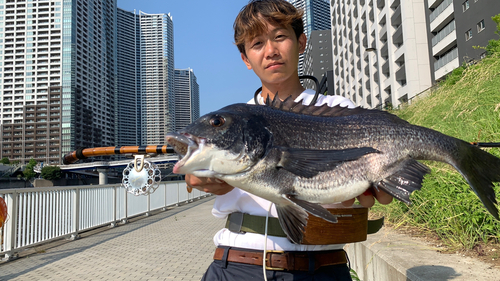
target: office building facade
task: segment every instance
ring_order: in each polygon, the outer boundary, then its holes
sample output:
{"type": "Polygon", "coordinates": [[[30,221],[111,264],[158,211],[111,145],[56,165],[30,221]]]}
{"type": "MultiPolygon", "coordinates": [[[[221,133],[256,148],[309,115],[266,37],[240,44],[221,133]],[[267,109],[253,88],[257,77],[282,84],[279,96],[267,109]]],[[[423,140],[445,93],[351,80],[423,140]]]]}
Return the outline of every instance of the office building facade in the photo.
{"type": "Polygon", "coordinates": [[[184,128],[200,117],[199,98],[199,86],[195,75],[192,69],[188,68],[189,69],[175,69],[175,131],[178,131],[184,128]]]}
{"type": "Polygon", "coordinates": [[[141,130],[141,74],[140,67],[141,63],[140,34],[140,23],[138,14],[117,8],[117,94],[115,98],[115,134],[116,146],[133,145],[138,145],[142,142],[140,136],[141,130]]]}
{"type": "Polygon", "coordinates": [[[16,1],[10,0],[0,4],[0,33],[2,57],[0,71],[2,88],[0,94],[2,112],[0,117],[2,141],[0,156],[26,163],[32,158],[50,164],[59,164],[62,155],[78,147],[111,146],[114,142],[114,120],[116,81],[116,0],[16,1]]]}
{"type": "MultiPolygon", "coordinates": [[[[330,5],[328,0],[287,0],[295,7],[303,11],[304,32],[309,43],[313,31],[320,30],[330,30],[330,5]]],[[[305,52],[299,56],[299,75],[314,75],[309,72],[312,65],[312,55],[308,56],[308,52],[313,48],[309,45],[305,52]]],[[[304,86],[309,87],[312,82],[307,80],[303,81],[304,86]]],[[[321,76],[320,76],[315,78],[321,79],[321,76]]]]}

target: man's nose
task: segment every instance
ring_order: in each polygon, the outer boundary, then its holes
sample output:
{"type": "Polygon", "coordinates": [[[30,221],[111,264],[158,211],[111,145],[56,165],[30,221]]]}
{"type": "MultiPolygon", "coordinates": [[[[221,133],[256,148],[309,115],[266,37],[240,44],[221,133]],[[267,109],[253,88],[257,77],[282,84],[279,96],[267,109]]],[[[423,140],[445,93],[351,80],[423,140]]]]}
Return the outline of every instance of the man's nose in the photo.
{"type": "Polygon", "coordinates": [[[272,41],[273,40],[268,40],[266,43],[265,49],[265,53],[266,57],[270,58],[275,56],[279,54],[279,52],[277,47],[277,43],[272,41]]]}

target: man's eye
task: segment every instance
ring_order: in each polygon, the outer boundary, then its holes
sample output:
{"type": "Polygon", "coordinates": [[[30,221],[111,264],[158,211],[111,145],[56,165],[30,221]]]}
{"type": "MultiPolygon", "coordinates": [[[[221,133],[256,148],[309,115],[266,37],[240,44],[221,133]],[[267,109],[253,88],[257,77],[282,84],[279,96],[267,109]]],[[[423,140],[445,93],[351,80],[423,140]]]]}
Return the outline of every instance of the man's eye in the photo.
{"type": "Polygon", "coordinates": [[[259,46],[263,43],[259,41],[258,42],[254,42],[252,45],[253,49],[254,48],[259,46]]]}

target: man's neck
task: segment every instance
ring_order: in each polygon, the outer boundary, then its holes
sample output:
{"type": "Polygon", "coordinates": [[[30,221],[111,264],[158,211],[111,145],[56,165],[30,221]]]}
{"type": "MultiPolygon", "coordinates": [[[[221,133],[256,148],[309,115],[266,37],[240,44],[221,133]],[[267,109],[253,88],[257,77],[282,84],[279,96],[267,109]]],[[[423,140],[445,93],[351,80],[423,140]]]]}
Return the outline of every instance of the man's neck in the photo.
{"type": "Polygon", "coordinates": [[[265,85],[263,82],[261,95],[265,100],[269,94],[269,98],[273,99],[277,93],[279,97],[282,101],[283,100],[290,96],[294,99],[296,98],[305,90],[303,86],[301,85],[299,80],[298,79],[296,83],[276,85],[265,85]]]}

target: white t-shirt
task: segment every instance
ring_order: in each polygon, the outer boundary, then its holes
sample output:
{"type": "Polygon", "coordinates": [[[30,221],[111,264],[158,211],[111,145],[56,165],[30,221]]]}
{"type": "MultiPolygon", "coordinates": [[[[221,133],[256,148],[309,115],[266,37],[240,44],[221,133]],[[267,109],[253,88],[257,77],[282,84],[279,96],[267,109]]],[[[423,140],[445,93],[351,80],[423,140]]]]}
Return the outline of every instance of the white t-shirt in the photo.
{"type": "MultiPolygon", "coordinates": [[[[235,187],[233,190],[223,195],[217,196],[211,213],[217,218],[226,219],[229,214],[235,212],[240,212],[260,216],[266,216],[271,204],[273,204],[269,217],[277,217],[277,213],[274,204],[266,200],[235,187]]],[[[264,250],[264,234],[246,233],[242,234],[231,232],[227,228],[223,228],[215,234],[214,239],[215,246],[227,246],[252,249],[260,250],[264,250]]],[[[328,245],[298,245],[291,242],[285,237],[267,236],[267,250],[304,251],[334,250],[343,248],[344,244],[328,245]]],[[[350,100],[340,96],[329,96],[319,95],[316,106],[320,106],[326,103],[331,107],[338,105],[354,108],[355,106],[350,100]]],[[[297,102],[301,100],[303,104],[309,104],[315,95],[313,90],[308,89],[296,98],[297,102]]],[[[263,98],[259,95],[259,103],[264,104],[263,98]]],[[[253,98],[248,104],[254,104],[253,98]]]]}

